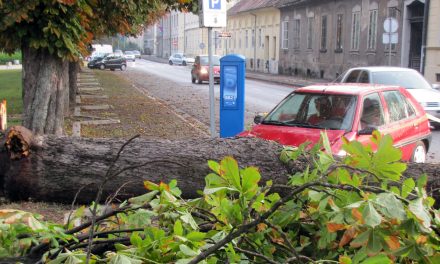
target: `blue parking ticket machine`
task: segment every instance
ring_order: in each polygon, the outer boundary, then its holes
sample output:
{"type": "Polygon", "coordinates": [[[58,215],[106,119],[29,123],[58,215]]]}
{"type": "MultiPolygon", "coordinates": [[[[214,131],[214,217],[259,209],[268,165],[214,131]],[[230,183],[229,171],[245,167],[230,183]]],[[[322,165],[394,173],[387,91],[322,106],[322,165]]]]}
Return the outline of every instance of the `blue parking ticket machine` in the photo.
{"type": "Polygon", "coordinates": [[[222,138],[235,136],[244,130],[244,116],[245,102],[244,98],[245,94],[245,56],[234,54],[224,56],[220,60],[220,136],[222,138]]]}

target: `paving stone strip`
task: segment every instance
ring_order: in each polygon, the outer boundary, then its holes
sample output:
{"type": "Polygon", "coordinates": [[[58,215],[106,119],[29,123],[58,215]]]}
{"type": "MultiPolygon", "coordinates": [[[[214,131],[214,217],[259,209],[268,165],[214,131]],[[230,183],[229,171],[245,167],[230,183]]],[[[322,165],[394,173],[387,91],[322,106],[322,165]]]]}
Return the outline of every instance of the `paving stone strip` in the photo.
{"type": "Polygon", "coordinates": [[[74,116],[80,118],[85,118],[89,120],[74,121],[72,127],[72,135],[75,137],[81,137],[81,125],[101,125],[121,123],[119,119],[102,119],[102,117],[98,117],[89,115],[85,115],[81,113],[81,110],[92,110],[96,111],[113,109],[111,108],[113,107],[107,104],[89,105],[82,105],[82,99],[108,99],[108,95],[91,94],[89,93],[98,92],[102,92],[104,91],[100,84],[94,76],[94,73],[90,72],[87,73],[87,77],[83,76],[84,72],[80,73],[82,74],[78,74],[77,79],[78,93],[75,100],[78,105],[74,109],[74,116]]]}

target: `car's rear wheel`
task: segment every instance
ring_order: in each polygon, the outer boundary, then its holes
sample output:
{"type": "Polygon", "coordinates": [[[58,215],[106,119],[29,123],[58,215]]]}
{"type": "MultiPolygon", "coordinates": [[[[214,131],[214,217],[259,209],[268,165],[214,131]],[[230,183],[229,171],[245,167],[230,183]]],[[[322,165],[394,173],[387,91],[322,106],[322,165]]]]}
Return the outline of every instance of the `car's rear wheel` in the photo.
{"type": "Polygon", "coordinates": [[[187,64],[186,61],[183,61],[182,64],[184,66],[188,65],[187,64]]]}
{"type": "Polygon", "coordinates": [[[416,163],[425,163],[426,159],[426,147],[425,145],[422,141],[418,141],[413,151],[412,156],[410,161],[416,163]]]}
{"type": "Polygon", "coordinates": [[[121,65],[121,68],[120,66],[121,71],[125,71],[126,69],[126,65],[121,65]]]}
{"type": "Polygon", "coordinates": [[[169,65],[173,65],[173,63],[170,59],[169,61],[169,65]]]}
{"type": "Polygon", "coordinates": [[[103,64],[102,64],[98,67],[102,70],[106,69],[105,68],[105,65],[103,64]]]}

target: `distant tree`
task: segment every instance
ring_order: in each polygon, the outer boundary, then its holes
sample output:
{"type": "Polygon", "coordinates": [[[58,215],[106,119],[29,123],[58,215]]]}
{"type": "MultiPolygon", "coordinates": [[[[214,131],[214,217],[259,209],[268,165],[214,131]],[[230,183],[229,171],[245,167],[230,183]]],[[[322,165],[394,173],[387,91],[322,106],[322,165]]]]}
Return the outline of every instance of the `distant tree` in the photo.
{"type": "Polygon", "coordinates": [[[70,62],[74,62],[89,52],[88,48],[94,39],[118,33],[124,35],[133,36],[140,32],[144,26],[152,23],[170,9],[176,9],[193,11],[197,10],[197,1],[191,0],[143,0],[131,1],[93,0],[0,0],[0,49],[11,54],[17,49],[21,49],[23,58],[23,92],[24,114],[23,125],[30,129],[36,134],[55,134],[59,135],[63,133],[64,115],[68,109],[69,97],[69,77],[76,74],[69,73],[69,69],[78,70],[70,62]]]}

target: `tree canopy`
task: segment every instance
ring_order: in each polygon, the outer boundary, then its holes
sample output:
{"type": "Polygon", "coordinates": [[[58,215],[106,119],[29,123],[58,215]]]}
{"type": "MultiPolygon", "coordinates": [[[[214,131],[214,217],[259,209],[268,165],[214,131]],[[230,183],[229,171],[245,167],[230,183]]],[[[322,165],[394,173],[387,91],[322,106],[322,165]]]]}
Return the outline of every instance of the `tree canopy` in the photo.
{"type": "Polygon", "coordinates": [[[197,4],[192,0],[129,0],[125,1],[105,0],[14,0],[4,1],[0,0],[0,46],[5,51],[10,53],[25,46],[38,50],[46,50],[62,59],[76,60],[80,55],[88,52],[88,47],[92,40],[105,35],[110,35],[118,33],[124,35],[137,35],[144,26],[152,23],[170,9],[176,9],[186,11],[197,11],[197,4]]]}

